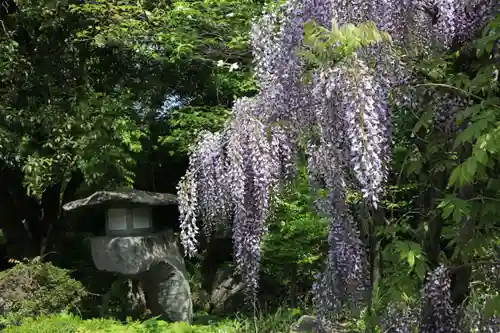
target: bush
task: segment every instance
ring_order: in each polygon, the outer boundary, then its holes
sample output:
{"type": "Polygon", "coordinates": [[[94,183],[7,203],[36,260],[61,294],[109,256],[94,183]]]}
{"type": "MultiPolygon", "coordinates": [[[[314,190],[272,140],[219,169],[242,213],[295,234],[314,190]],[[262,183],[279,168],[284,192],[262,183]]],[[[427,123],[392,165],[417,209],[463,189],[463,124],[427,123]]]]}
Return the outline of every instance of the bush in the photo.
{"type": "Polygon", "coordinates": [[[262,292],[270,298],[275,297],[274,303],[281,305],[287,303],[293,307],[299,306],[303,307],[308,305],[308,295],[314,283],[316,274],[322,271],[324,263],[324,259],[327,252],[328,219],[316,214],[313,205],[316,198],[309,190],[304,168],[298,176],[295,183],[282,191],[273,202],[272,213],[267,222],[268,231],[263,238],[262,245],[262,262],[261,269],[263,273],[262,278],[262,292]],[[266,282],[271,276],[280,286],[266,286],[266,282]]]}
{"type": "Polygon", "coordinates": [[[49,263],[43,262],[38,257],[30,261],[19,262],[11,269],[0,272],[0,316],[2,316],[4,322],[14,323],[28,317],[33,317],[58,313],[62,311],[76,310],[82,301],[87,295],[86,290],[80,282],[71,278],[68,270],[63,269],[56,267],[49,263]]]}
{"type": "Polygon", "coordinates": [[[173,323],[152,319],[146,321],[141,323],[137,321],[124,323],[111,319],[90,319],[84,320],[77,316],[65,313],[48,316],[43,316],[36,318],[28,318],[22,321],[19,326],[9,326],[0,332],[5,333],[106,333],[276,333],[289,332],[290,326],[301,314],[300,310],[294,309],[282,310],[280,309],[274,314],[266,316],[261,316],[254,318],[242,317],[232,320],[228,319],[210,322],[206,325],[191,325],[181,322],[173,323]]]}
{"type": "Polygon", "coordinates": [[[138,322],[132,322],[125,324],[115,320],[109,319],[95,319],[83,320],[76,316],[69,314],[60,314],[60,315],[26,319],[20,326],[11,326],[3,330],[2,333],[98,333],[161,333],[230,333],[237,332],[237,325],[234,325],[230,322],[224,325],[194,326],[181,322],[175,323],[168,323],[163,321],[149,320],[142,323],[138,322]]]}

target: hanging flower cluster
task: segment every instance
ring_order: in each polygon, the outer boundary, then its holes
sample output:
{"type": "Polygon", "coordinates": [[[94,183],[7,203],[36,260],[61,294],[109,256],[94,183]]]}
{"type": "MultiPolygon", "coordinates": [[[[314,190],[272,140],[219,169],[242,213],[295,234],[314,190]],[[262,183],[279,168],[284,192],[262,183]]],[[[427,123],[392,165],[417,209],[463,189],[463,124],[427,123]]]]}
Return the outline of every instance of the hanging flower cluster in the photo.
{"type": "MultiPolygon", "coordinates": [[[[325,273],[318,279],[316,300],[320,309],[339,309],[347,303],[357,304],[363,297],[369,277],[365,250],[356,224],[345,204],[347,187],[355,187],[361,191],[368,206],[376,209],[384,190],[391,150],[391,126],[388,97],[392,88],[408,80],[403,62],[394,55],[393,45],[421,52],[433,47],[447,47],[471,37],[486,20],[492,8],[486,1],[472,7],[462,0],[391,0],[377,1],[355,0],[288,0],[271,11],[264,14],[251,30],[256,79],[261,91],[255,97],[239,99],[233,107],[233,116],[222,133],[204,133],[191,154],[189,169],[178,187],[183,245],[188,255],[196,252],[199,221],[209,235],[216,223],[227,222],[232,224],[237,265],[247,286],[249,298],[254,299],[258,284],[260,241],[265,229],[264,223],[269,213],[269,200],[274,188],[294,173],[301,134],[308,129],[315,133],[306,150],[310,185],[321,184],[329,191],[321,206],[331,218],[329,238],[330,249],[325,273]],[[304,82],[303,77],[307,69],[299,51],[305,46],[304,27],[311,20],[327,29],[339,29],[348,24],[356,25],[369,21],[374,22],[378,30],[387,32],[392,38],[392,44],[386,40],[359,47],[315,69],[310,82],[304,82]]],[[[341,48],[347,40],[338,40],[334,46],[341,48]]]]}
{"type": "Polygon", "coordinates": [[[460,333],[459,325],[458,314],[452,304],[451,295],[451,281],[448,270],[445,266],[441,265],[430,273],[424,286],[422,293],[423,302],[422,321],[420,328],[420,333],[460,333]]]}

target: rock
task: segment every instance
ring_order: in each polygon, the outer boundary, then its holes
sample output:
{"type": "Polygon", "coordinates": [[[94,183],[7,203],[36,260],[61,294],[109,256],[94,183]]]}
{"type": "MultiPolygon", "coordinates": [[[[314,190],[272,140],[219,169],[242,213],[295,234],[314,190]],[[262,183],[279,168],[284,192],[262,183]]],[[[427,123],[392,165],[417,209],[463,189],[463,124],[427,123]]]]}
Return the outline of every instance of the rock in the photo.
{"type": "Polygon", "coordinates": [[[307,315],[302,315],[296,323],[292,324],[291,328],[290,329],[290,333],[307,332],[315,332],[316,326],[316,317],[307,315]]]}
{"type": "Polygon", "coordinates": [[[138,317],[142,314],[146,313],[147,307],[146,302],[147,304],[145,293],[140,282],[138,280],[130,279],[126,279],[126,296],[124,301],[126,304],[126,308],[131,312],[126,314],[129,316],[133,316],[138,317]]]}
{"type": "Polygon", "coordinates": [[[152,313],[171,321],[182,321],[191,322],[193,313],[191,293],[183,257],[181,253],[177,239],[173,232],[167,232],[146,236],[124,237],[113,237],[107,236],[91,238],[91,250],[94,263],[99,270],[121,273],[132,278],[139,279],[147,297],[147,304],[152,313]]]}
{"type": "Polygon", "coordinates": [[[94,193],[88,197],[70,202],[62,206],[65,211],[70,211],[91,206],[97,206],[112,203],[118,203],[122,204],[126,203],[131,204],[141,204],[153,206],[160,206],[174,204],[178,203],[175,195],[166,193],[149,192],[132,189],[125,189],[127,190],[113,191],[99,191],[94,193]]]}
{"type": "Polygon", "coordinates": [[[119,303],[121,306],[121,314],[120,319],[125,321],[127,317],[131,317],[134,320],[139,320],[147,317],[148,311],[146,297],[140,282],[136,279],[128,278],[123,276],[119,276],[118,279],[113,282],[111,288],[107,293],[103,295],[102,304],[100,311],[100,317],[108,317],[111,313],[109,312],[111,303],[119,303]]]}
{"type": "Polygon", "coordinates": [[[210,303],[212,308],[212,312],[217,313],[229,313],[235,311],[243,302],[243,293],[244,285],[240,278],[234,275],[232,270],[228,268],[218,270],[215,277],[210,298],[210,303]]]}
{"type": "Polygon", "coordinates": [[[148,307],[153,314],[161,314],[160,319],[172,321],[184,321],[188,323],[192,323],[193,311],[192,301],[189,284],[184,274],[172,265],[165,262],[161,262],[151,267],[148,272],[141,277],[141,281],[147,295],[147,301],[148,307]]]}
{"type": "Polygon", "coordinates": [[[103,236],[91,238],[91,252],[93,261],[97,268],[104,271],[115,272],[127,275],[134,275],[143,272],[148,271],[152,265],[161,262],[167,262],[177,267],[177,269],[185,271],[184,259],[181,253],[176,235],[170,231],[146,236],[135,236],[123,237],[103,236]]]}

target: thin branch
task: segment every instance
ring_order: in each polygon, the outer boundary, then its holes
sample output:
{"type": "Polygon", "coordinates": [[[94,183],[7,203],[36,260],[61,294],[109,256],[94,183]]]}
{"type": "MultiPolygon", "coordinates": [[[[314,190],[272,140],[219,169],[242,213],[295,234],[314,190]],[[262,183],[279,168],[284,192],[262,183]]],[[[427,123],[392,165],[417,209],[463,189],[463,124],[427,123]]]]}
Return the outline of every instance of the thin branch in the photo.
{"type": "Polygon", "coordinates": [[[500,261],[477,261],[479,262],[470,263],[452,267],[449,271],[448,274],[450,276],[454,275],[457,271],[463,268],[473,267],[482,266],[491,266],[500,265],[500,261]]]}
{"type": "MultiPolygon", "coordinates": [[[[460,88],[451,85],[440,83],[423,83],[421,84],[417,84],[413,86],[416,87],[426,87],[426,86],[430,87],[434,86],[435,87],[439,87],[446,88],[460,92],[465,95],[472,97],[481,101],[485,101],[485,99],[477,95],[460,88]]],[[[500,105],[494,104],[493,103],[490,105],[500,108],[500,105]]]]}

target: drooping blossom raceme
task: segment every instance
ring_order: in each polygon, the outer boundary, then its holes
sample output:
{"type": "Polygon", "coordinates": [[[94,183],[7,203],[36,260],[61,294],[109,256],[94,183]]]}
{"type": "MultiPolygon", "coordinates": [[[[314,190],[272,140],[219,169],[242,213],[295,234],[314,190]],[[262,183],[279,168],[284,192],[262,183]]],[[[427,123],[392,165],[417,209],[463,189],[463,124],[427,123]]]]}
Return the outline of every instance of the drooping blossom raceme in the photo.
{"type": "Polygon", "coordinates": [[[496,259],[500,253],[500,248],[498,248],[490,258],[490,264],[478,266],[473,269],[472,276],[477,276],[483,283],[471,287],[470,294],[471,301],[465,304],[464,313],[461,324],[464,332],[485,333],[495,333],[500,332],[500,316],[490,312],[495,309],[491,307],[495,303],[490,301],[499,296],[500,288],[500,264],[496,259]]]}
{"type": "Polygon", "coordinates": [[[416,113],[420,112],[429,105],[422,105],[422,100],[427,101],[432,101],[432,118],[435,128],[445,133],[456,133],[456,132],[464,129],[467,124],[462,124],[458,127],[456,120],[456,116],[459,111],[464,109],[468,104],[468,98],[465,96],[456,95],[445,91],[427,90],[423,92],[413,87],[405,89],[398,98],[398,107],[406,109],[416,113]]]}
{"type": "Polygon", "coordinates": [[[461,96],[453,95],[449,93],[442,93],[436,92],[432,94],[432,98],[435,109],[433,116],[435,123],[443,132],[448,133],[453,133],[458,131],[459,127],[456,122],[456,116],[459,110],[464,109],[467,105],[468,101],[466,97],[461,96]]]}
{"type": "Polygon", "coordinates": [[[371,144],[370,139],[366,140],[359,125],[367,106],[371,106],[369,96],[367,104],[363,98],[357,99],[360,89],[356,90],[355,84],[350,85],[350,79],[345,76],[347,68],[338,68],[326,72],[317,77],[312,96],[316,101],[315,106],[320,145],[316,147],[312,146],[309,151],[308,168],[308,173],[311,177],[311,182],[321,179],[328,192],[327,197],[321,201],[321,208],[329,215],[331,220],[329,230],[329,251],[327,261],[327,269],[315,286],[318,315],[325,331],[335,329],[335,320],[328,314],[337,313],[347,306],[358,306],[365,290],[367,278],[367,259],[364,247],[360,239],[357,225],[348,211],[345,202],[347,188],[344,173],[346,165],[354,165],[358,180],[364,180],[365,163],[355,159],[355,150],[349,150],[354,145],[361,150],[371,144]],[[357,103],[347,106],[343,103],[357,103]],[[345,90],[349,92],[344,95],[345,90]]]}
{"type": "Polygon", "coordinates": [[[423,298],[422,321],[419,328],[419,333],[460,333],[457,309],[453,307],[451,297],[451,281],[448,270],[445,266],[441,265],[431,272],[428,277],[423,289],[423,298]]]}
{"type": "Polygon", "coordinates": [[[212,234],[214,225],[227,219],[228,211],[229,194],[227,190],[223,192],[219,191],[225,187],[222,183],[225,178],[225,171],[223,161],[223,156],[224,152],[221,143],[222,137],[220,133],[213,134],[205,131],[201,136],[198,146],[198,152],[202,152],[199,157],[199,169],[197,174],[198,182],[198,197],[204,198],[199,205],[200,214],[204,217],[204,224],[205,234],[208,238],[212,234]]]}
{"type": "Polygon", "coordinates": [[[228,134],[228,142],[226,148],[226,154],[228,159],[227,168],[227,185],[232,197],[232,202],[234,206],[233,227],[234,251],[238,269],[246,283],[248,295],[254,301],[258,284],[258,280],[260,256],[260,241],[264,231],[264,223],[268,215],[271,186],[276,176],[276,171],[280,166],[277,153],[267,135],[267,128],[255,115],[259,114],[253,110],[259,107],[258,99],[245,98],[237,101],[233,109],[236,116],[232,121],[232,126],[228,134]]]}
{"type": "MultiPolygon", "coordinates": [[[[414,54],[435,46],[447,48],[458,40],[470,38],[495,8],[489,0],[473,6],[461,0],[390,0],[376,1],[354,0],[286,0],[254,23],[251,35],[256,81],[260,90],[256,97],[239,99],[234,105],[232,117],[223,131],[217,134],[204,133],[191,154],[189,168],[179,184],[178,191],[183,247],[188,254],[196,252],[198,223],[203,223],[206,235],[220,222],[229,220],[233,228],[234,250],[238,269],[247,285],[249,298],[255,300],[258,279],[261,238],[265,230],[264,223],[269,213],[269,197],[274,189],[293,174],[297,163],[298,143],[303,133],[310,131],[316,133],[307,148],[309,184],[327,189],[328,195],[319,201],[321,210],[330,216],[329,251],[326,270],[315,287],[318,291],[316,299],[321,308],[341,309],[347,304],[358,304],[367,284],[367,258],[357,225],[346,206],[346,189],[352,187],[361,191],[368,206],[375,209],[383,194],[391,148],[391,124],[389,112],[389,97],[391,90],[401,83],[408,83],[410,69],[404,69],[404,62],[396,56],[388,42],[357,50],[347,59],[321,67],[312,73],[313,81],[305,84],[302,79],[306,69],[298,51],[303,46],[304,24],[311,20],[330,28],[333,19],[340,25],[348,23],[356,24],[371,20],[390,34],[396,46],[404,46],[414,54]]],[[[449,290],[440,270],[430,280],[441,285],[425,287],[433,311],[429,318],[438,315],[447,320],[448,315],[431,296],[449,290]]]]}
{"type": "Polygon", "coordinates": [[[405,305],[396,306],[399,304],[391,304],[384,312],[381,317],[380,325],[383,332],[390,333],[411,333],[415,332],[415,329],[418,328],[421,314],[420,308],[416,307],[409,307],[405,305]]]}
{"type": "Polygon", "coordinates": [[[375,207],[381,195],[386,178],[387,171],[383,157],[384,147],[388,146],[386,131],[388,131],[386,121],[389,112],[387,100],[388,90],[379,84],[361,59],[354,59],[348,68],[337,68],[330,74],[334,76],[329,79],[330,87],[337,101],[335,106],[341,116],[339,118],[343,124],[341,133],[344,137],[343,150],[349,152],[349,163],[360,185],[361,190],[366,201],[375,207]]]}
{"type": "Polygon", "coordinates": [[[275,182],[273,185],[277,185],[289,179],[295,175],[295,169],[297,157],[297,145],[294,137],[292,133],[288,132],[286,127],[282,126],[274,126],[270,128],[271,144],[271,152],[273,155],[273,161],[276,161],[272,175],[275,182]]]}
{"type": "Polygon", "coordinates": [[[195,154],[190,155],[190,168],[181,179],[177,187],[178,196],[178,206],[180,218],[180,225],[181,233],[180,238],[185,254],[189,257],[191,257],[197,253],[198,242],[197,237],[199,228],[198,227],[198,199],[196,175],[196,169],[191,168],[196,165],[195,160],[196,162],[195,154]]]}
{"type": "MultiPolygon", "coordinates": [[[[316,155],[311,157],[310,161],[315,163],[308,165],[309,172],[319,174],[325,183],[325,187],[329,190],[327,196],[324,200],[322,208],[331,216],[331,220],[329,228],[329,242],[330,248],[328,258],[328,266],[333,269],[329,272],[335,275],[330,277],[326,272],[324,275],[324,280],[334,281],[338,289],[334,294],[337,299],[341,301],[353,301],[350,303],[356,303],[359,299],[358,291],[362,292],[365,285],[367,264],[365,250],[362,243],[359,238],[359,232],[357,227],[347,209],[345,202],[345,182],[342,176],[342,169],[337,156],[330,154],[334,149],[324,149],[325,144],[318,147],[318,149],[311,152],[316,155]],[[324,168],[327,161],[337,167],[324,168]]],[[[335,301],[331,297],[328,301],[335,301]]],[[[324,286],[318,286],[316,288],[323,288],[324,286]]]]}
{"type": "Polygon", "coordinates": [[[476,309],[473,311],[468,311],[467,315],[462,321],[463,331],[467,332],[482,333],[496,333],[500,331],[500,317],[495,315],[485,318],[484,312],[485,313],[484,309],[476,309]]]}

